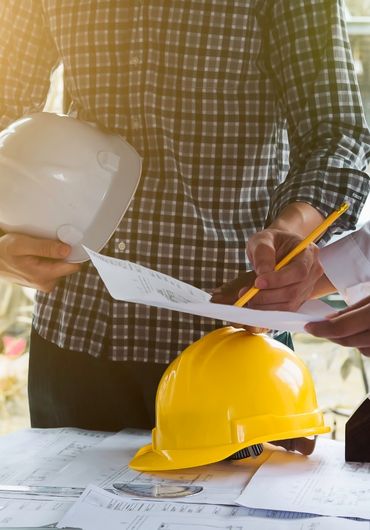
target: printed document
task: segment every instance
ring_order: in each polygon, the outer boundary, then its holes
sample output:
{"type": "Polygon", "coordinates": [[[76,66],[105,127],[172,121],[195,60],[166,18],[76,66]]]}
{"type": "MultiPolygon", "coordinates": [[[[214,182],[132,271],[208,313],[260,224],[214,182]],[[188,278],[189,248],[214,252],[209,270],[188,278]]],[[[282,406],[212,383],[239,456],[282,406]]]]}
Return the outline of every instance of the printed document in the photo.
{"type": "Polygon", "coordinates": [[[0,438],[0,452],[7,457],[2,459],[0,470],[0,484],[23,485],[49,485],[51,479],[61,471],[66,469],[68,465],[77,460],[80,455],[112,434],[111,433],[92,431],[70,428],[61,428],[57,429],[27,429],[0,438]]]}
{"type": "Polygon", "coordinates": [[[237,501],[240,505],[260,509],[283,510],[294,512],[303,512],[320,515],[363,518],[370,519],[370,464],[346,463],[344,457],[344,443],[338,442],[325,438],[319,438],[315,451],[311,456],[307,457],[297,454],[274,451],[256,473],[237,501]]]}
{"type": "Polygon", "coordinates": [[[228,305],[211,303],[209,294],[199,289],[161,273],[131,262],[101,255],[84,247],[91,259],[106,287],[112,297],[117,300],[138,303],[217,319],[228,322],[267,328],[284,331],[304,332],[304,326],[307,322],[317,320],[332,312],[332,308],[320,301],[312,301],[303,305],[298,313],[279,311],[263,311],[237,307],[228,305]]]}
{"type": "Polygon", "coordinates": [[[283,517],[279,514],[270,512],[261,517],[251,515],[246,511],[219,506],[209,506],[205,508],[199,505],[199,509],[189,511],[189,506],[173,503],[153,503],[133,501],[128,502],[94,486],[90,486],[66,514],[58,524],[58,529],[65,526],[96,530],[107,528],[115,530],[250,530],[369,530],[369,523],[332,518],[297,518],[283,517]]]}
{"type": "Polygon", "coordinates": [[[41,498],[24,500],[20,499],[3,498],[0,493],[0,528],[17,527],[22,526],[39,527],[43,526],[56,525],[63,516],[73,505],[74,501],[45,499],[41,498]]]}
{"type": "Polygon", "coordinates": [[[243,461],[230,461],[176,471],[148,473],[138,472],[129,468],[128,464],[138,449],[144,445],[150,443],[151,437],[149,431],[135,431],[125,430],[107,438],[99,444],[86,451],[76,460],[48,481],[48,485],[86,487],[89,483],[93,483],[103,488],[111,488],[116,483],[129,483],[133,485],[149,485],[153,484],[201,486],[204,490],[196,495],[185,497],[181,497],[177,500],[188,503],[204,503],[234,505],[236,499],[242,492],[248,482],[261,464],[265,461],[269,454],[268,448],[257,458],[249,458],[243,461]]]}
{"type": "MultiPolygon", "coordinates": [[[[127,466],[139,447],[151,442],[150,431],[123,431],[115,434],[86,431],[75,429],[55,429],[45,430],[31,429],[5,438],[2,446],[3,454],[10,453],[12,465],[1,465],[2,481],[0,485],[0,495],[6,497],[30,500],[30,494],[2,489],[1,485],[40,486],[48,487],[85,488],[88,484],[93,483],[103,488],[112,488],[114,483],[136,485],[165,485],[202,486],[202,491],[195,495],[177,499],[189,503],[201,503],[235,505],[235,499],[240,496],[246,485],[258,468],[270,454],[268,448],[256,459],[249,458],[243,461],[230,461],[177,471],[150,473],[137,472],[127,466]],[[18,449],[23,447],[24,451],[23,456],[18,449]],[[13,443],[4,443],[9,438],[13,443]],[[24,447],[25,442],[29,444],[28,449],[24,447]]],[[[51,492],[46,495],[46,491],[39,493],[35,490],[34,497],[56,500],[62,499],[63,491],[57,496],[51,492]]],[[[69,500],[75,496],[65,493],[65,498],[69,500]]]]}

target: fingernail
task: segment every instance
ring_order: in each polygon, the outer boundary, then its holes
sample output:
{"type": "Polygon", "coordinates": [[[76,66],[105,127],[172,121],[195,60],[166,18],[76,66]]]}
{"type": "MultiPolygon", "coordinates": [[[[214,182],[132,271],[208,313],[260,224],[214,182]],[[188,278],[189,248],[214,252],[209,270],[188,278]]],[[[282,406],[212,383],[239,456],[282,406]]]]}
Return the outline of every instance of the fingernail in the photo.
{"type": "Polygon", "coordinates": [[[255,281],[255,287],[259,289],[266,289],[268,287],[268,283],[265,279],[257,278],[255,281]]]}

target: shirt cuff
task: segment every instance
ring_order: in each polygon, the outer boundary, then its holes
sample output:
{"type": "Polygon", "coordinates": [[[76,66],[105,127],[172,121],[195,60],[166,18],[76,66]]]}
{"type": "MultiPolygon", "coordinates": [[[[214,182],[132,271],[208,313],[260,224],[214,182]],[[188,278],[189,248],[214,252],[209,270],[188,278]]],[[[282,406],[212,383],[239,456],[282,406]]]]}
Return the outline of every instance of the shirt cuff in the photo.
{"type": "Polygon", "coordinates": [[[325,218],[345,202],[349,203],[349,208],[327,231],[320,240],[321,245],[330,240],[333,234],[355,229],[357,221],[369,191],[369,177],[365,172],[349,169],[330,168],[326,171],[316,170],[288,176],[286,180],[277,187],[273,194],[267,224],[277,217],[285,207],[294,202],[304,202],[309,204],[319,211],[325,218]]]}
{"type": "Polygon", "coordinates": [[[358,232],[355,232],[319,250],[319,258],[323,266],[326,275],[331,282],[342,296],[348,305],[353,304],[365,297],[369,295],[370,279],[370,256],[365,254],[358,243],[358,232]]]}

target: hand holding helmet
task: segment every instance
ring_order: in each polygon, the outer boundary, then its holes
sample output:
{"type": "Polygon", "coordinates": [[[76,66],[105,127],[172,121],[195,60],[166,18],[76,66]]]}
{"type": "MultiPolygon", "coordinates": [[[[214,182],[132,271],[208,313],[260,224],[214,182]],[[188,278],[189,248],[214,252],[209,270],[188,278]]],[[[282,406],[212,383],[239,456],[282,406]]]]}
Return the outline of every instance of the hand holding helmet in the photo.
{"type": "Polygon", "coordinates": [[[75,263],[86,261],[88,257],[82,245],[99,252],[114,233],[130,203],[139,182],[141,171],[141,159],[135,149],[120,136],[106,132],[91,124],[63,115],[40,112],[25,117],[13,123],[0,133],[0,169],[2,192],[0,196],[0,229],[7,233],[26,234],[30,236],[47,240],[59,240],[71,246],[67,261],[75,263]]]}
{"type": "Polygon", "coordinates": [[[60,278],[71,274],[79,270],[80,266],[77,264],[71,264],[64,261],[68,256],[71,250],[70,246],[58,241],[36,238],[26,235],[13,233],[15,234],[5,234],[0,237],[0,275],[16,283],[26,286],[38,289],[45,292],[49,292],[53,289],[60,278]]]}

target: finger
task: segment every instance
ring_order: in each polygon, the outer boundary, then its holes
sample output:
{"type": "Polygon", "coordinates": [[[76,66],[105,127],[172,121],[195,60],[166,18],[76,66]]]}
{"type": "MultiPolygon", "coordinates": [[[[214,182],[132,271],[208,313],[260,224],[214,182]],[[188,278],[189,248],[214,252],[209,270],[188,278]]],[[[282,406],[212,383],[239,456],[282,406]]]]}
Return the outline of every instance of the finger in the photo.
{"type": "Polygon", "coordinates": [[[238,328],[242,328],[252,334],[258,334],[267,333],[269,330],[269,328],[265,328],[252,326],[236,324],[232,324],[234,328],[235,327],[238,328]]]}
{"type": "Polygon", "coordinates": [[[211,297],[210,302],[212,303],[221,304],[232,305],[236,302],[238,298],[237,293],[224,293],[220,292],[222,293],[214,293],[211,297]]]}
{"type": "Polygon", "coordinates": [[[7,249],[9,253],[18,256],[26,255],[35,256],[52,259],[64,259],[70,254],[71,248],[70,246],[56,240],[43,239],[39,238],[35,238],[21,234],[8,234],[8,244],[7,249]]]}
{"type": "Polygon", "coordinates": [[[20,260],[21,262],[20,268],[25,268],[28,273],[28,277],[43,278],[45,282],[55,280],[72,274],[76,272],[81,268],[81,264],[73,264],[60,261],[49,261],[32,256],[30,257],[26,257],[20,260]]]}
{"type": "Polygon", "coordinates": [[[360,349],[362,348],[366,348],[370,347],[370,331],[365,331],[365,332],[354,335],[343,337],[331,339],[332,341],[345,347],[356,347],[360,349]]]}
{"type": "Polygon", "coordinates": [[[304,455],[308,455],[312,454],[315,448],[316,442],[316,437],[312,438],[305,438],[300,438],[280,440],[269,442],[274,445],[284,447],[288,451],[297,451],[304,455]]]}
{"type": "Polygon", "coordinates": [[[243,287],[247,290],[253,286],[256,275],[255,275],[254,271],[248,271],[241,274],[236,278],[230,282],[224,284],[214,290],[210,301],[214,303],[227,304],[234,304],[239,297],[239,292],[243,287]]]}
{"type": "Polygon", "coordinates": [[[264,334],[268,332],[269,330],[269,328],[256,327],[248,326],[244,326],[244,330],[245,329],[251,333],[254,334],[264,334]]]}
{"type": "Polygon", "coordinates": [[[319,322],[313,322],[306,325],[305,328],[308,332],[316,336],[325,337],[331,339],[346,337],[359,334],[369,329],[370,315],[370,304],[368,304],[363,307],[358,308],[341,315],[319,322]]]}
{"type": "Polygon", "coordinates": [[[329,337],[324,337],[335,343],[346,348],[358,348],[359,350],[363,349],[367,349],[370,345],[370,333],[360,333],[357,335],[352,335],[348,337],[333,337],[329,339],[329,337]]]}
{"type": "Polygon", "coordinates": [[[248,243],[248,255],[254,267],[257,276],[270,272],[274,269],[276,262],[276,253],[273,240],[271,237],[264,233],[263,235],[258,234],[252,238],[248,243]]]}
{"type": "Polygon", "coordinates": [[[36,289],[45,293],[49,293],[53,291],[53,290],[57,285],[58,282],[56,281],[52,281],[54,282],[48,282],[44,284],[38,285],[37,284],[36,289]]]}
{"type": "MultiPolygon", "coordinates": [[[[250,301],[247,305],[248,308],[253,308],[255,309],[264,307],[268,305],[272,306],[276,304],[286,303],[305,297],[305,293],[300,283],[295,283],[297,284],[292,285],[287,288],[274,289],[270,289],[260,290],[250,301]]],[[[248,290],[246,289],[242,289],[239,294],[241,297],[248,290]]]]}
{"type": "Polygon", "coordinates": [[[290,300],[286,302],[278,302],[271,304],[258,305],[253,301],[250,302],[245,306],[249,309],[268,311],[286,311],[290,312],[295,311],[302,305],[301,301],[294,300],[290,300]]]}
{"type": "Polygon", "coordinates": [[[212,295],[227,294],[232,294],[237,295],[242,287],[248,287],[253,285],[256,276],[254,271],[249,271],[242,273],[236,278],[229,282],[227,282],[216,288],[212,290],[212,295]]]}
{"type": "Polygon", "coordinates": [[[258,276],[255,282],[255,287],[263,289],[274,289],[294,284],[305,281],[307,277],[314,278],[315,282],[322,274],[322,268],[319,263],[315,264],[313,255],[309,250],[308,252],[304,252],[293,260],[279,271],[274,271],[258,276]]]}

